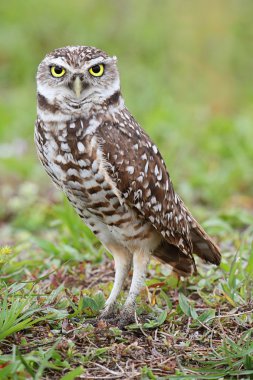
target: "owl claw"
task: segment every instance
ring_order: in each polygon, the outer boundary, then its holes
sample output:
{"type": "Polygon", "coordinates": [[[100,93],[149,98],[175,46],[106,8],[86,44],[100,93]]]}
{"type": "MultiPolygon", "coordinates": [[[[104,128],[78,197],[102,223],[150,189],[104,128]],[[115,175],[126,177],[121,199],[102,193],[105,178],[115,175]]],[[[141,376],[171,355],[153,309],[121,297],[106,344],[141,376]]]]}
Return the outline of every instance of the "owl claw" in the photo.
{"type": "Polygon", "coordinates": [[[127,312],[124,310],[123,310],[120,315],[118,319],[118,321],[117,325],[120,329],[124,329],[130,324],[134,323],[136,321],[135,318],[135,313],[133,312],[127,312]]]}
{"type": "Polygon", "coordinates": [[[105,321],[107,324],[114,325],[115,325],[120,328],[123,329],[128,325],[135,322],[135,313],[133,308],[133,310],[127,309],[123,309],[119,315],[114,311],[116,310],[107,310],[105,309],[98,318],[98,324],[100,320],[101,321],[105,321]]]}
{"type": "Polygon", "coordinates": [[[100,321],[104,321],[109,325],[116,326],[118,325],[119,317],[120,316],[115,316],[115,317],[104,319],[100,319],[100,321]]]}
{"type": "Polygon", "coordinates": [[[102,312],[98,318],[99,320],[103,320],[108,321],[115,319],[117,317],[117,313],[114,311],[116,310],[106,309],[103,311],[102,312]]]}

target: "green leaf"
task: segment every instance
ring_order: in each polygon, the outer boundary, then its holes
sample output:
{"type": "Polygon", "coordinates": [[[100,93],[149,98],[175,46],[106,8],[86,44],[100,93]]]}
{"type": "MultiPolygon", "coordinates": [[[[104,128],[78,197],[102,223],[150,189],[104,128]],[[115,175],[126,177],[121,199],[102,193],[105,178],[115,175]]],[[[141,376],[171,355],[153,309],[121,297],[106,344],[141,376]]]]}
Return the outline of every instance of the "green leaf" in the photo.
{"type": "Polygon", "coordinates": [[[84,373],[84,369],[80,366],[81,367],[78,367],[73,370],[72,370],[64,375],[60,380],[73,380],[77,378],[79,376],[84,373]]]}
{"type": "Polygon", "coordinates": [[[253,357],[252,357],[248,355],[246,355],[245,358],[245,368],[249,370],[253,370],[253,357]]]}
{"type": "MultiPolygon", "coordinates": [[[[167,309],[161,312],[159,316],[154,319],[153,319],[148,322],[146,322],[141,326],[145,329],[151,329],[156,328],[164,323],[167,317],[168,311],[167,309]]],[[[132,324],[127,327],[130,330],[134,330],[139,329],[140,325],[138,324],[132,324]]]]}
{"type": "Polygon", "coordinates": [[[253,245],[251,248],[250,254],[248,260],[247,267],[246,265],[246,270],[253,279],[253,245]]]}
{"type": "Polygon", "coordinates": [[[198,316],[194,308],[192,308],[188,301],[187,297],[182,293],[179,293],[179,305],[184,314],[185,314],[189,317],[193,317],[191,318],[196,319],[198,318],[198,316]]]}
{"type": "Polygon", "coordinates": [[[96,302],[93,298],[86,296],[84,296],[83,299],[83,306],[82,304],[83,309],[88,308],[89,308],[93,311],[99,311],[99,309],[96,302]]]}
{"type": "Polygon", "coordinates": [[[49,304],[51,304],[59,294],[64,288],[64,284],[61,284],[59,287],[52,291],[48,298],[47,299],[46,303],[49,304]]]}
{"type": "Polygon", "coordinates": [[[97,309],[98,311],[104,308],[105,302],[104,294],[102,292],[98,292],[96,295],[95,293],[94,300],[95,301],[97,305],[97,309]]]}
{"type": "Polygon", "coordinates": [[[9,295],[13,294],[24,288],[26,285],[26,283],[14,283],[9,289],[9,295]]]}
{"type": "Polygon", "coordinates": [[[171,300],[166,293],[162,290],[160,292],[161,299],[162,297],[166,303],[167,307],[171,310],[172,308],[172,304],[171,300]]]}
{"type": "Polygon", "coordinates": [[[141,380],[156,380],[157,378],[154,374],[151,369],[146,366],[145,365],[142,369],[141,378],[141,380]]]}
{"type": "Polygon", "coordinates": [[[207,309],[209,310],[205,310],[202,314],[199,315],[197,319],[202,323],[206,323],[210,320],[212,320],[215,316],[215,310],[211,309],[207,309]]]}
{"type": "Polygon", "coordinates": [[[163,310],[161,314],[158,316],[157,321],[157,326],[158,326],[162,325],[165,321],[167,317],[168,312],[167,310],[163,310]]]}
{"type": "Polygon", "coordinates": [[[12,375],[16,373],[19,365],[19,362],[14,362],[16,363],[11,363],[6,366],[7,367],[1,368],[0,373],[0,380],[10,379],[14,377],[12,375]]]}
{"type": "Polygon", "coordinates": [[[33,369],[25,359],[18,349],[18,348],[16,349],[17,355],[17,356],[20,360],[26,369],[29,374],[30,374],[33,378],[36,372],[33,369]]]}

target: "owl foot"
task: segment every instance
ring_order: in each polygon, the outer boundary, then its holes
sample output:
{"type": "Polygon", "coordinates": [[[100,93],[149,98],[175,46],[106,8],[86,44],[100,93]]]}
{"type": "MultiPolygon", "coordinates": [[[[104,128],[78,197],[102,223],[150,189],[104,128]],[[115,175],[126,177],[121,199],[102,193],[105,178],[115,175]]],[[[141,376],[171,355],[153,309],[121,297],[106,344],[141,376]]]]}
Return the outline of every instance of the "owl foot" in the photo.
{"type": "Polygon", "coordinates": [[[127,310],[123,309],[119,316],[117,326],[121,329],[125,329],[126,326],[135,322],[135,310],[127,310]]]}
{"type": "Polygon", "coordinates": [[[117,316],[117,312],[116,312],[114,307],[109,307],[111,308],[105,308],[102,312],[98,318],[99,320],[103,320],[108,321],[112,319],[115,319],[117,316]]]}
{"type": "Polygon", "coordinates": [[[118,326],[119,321],[120,317],[119,316],[115,316],[115,317],[104,319],[100,319],[100,321],[102,321],[106,322],[106,324],[110,326],[110,325],[113,326],[118,326]]]}

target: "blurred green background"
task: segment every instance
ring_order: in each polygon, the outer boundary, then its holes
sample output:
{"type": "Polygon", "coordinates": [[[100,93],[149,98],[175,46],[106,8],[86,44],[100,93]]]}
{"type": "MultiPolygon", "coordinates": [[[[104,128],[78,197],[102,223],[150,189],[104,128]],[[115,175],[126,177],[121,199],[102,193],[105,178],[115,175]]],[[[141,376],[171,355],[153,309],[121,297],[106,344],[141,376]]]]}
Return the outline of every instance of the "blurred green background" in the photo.
{"type": "Polygon", "coordinates": [[[37,66],[47,52],[55,48],[67,45],[94,45],[118,57],[123,92],[127,106],[143,127],[158,145],[164,157],[176,189],[191,208],[214,210],[237,208],[253,209],[253,188],[252,173],[253,151],[253,72],[252,68],[253,46],[253,1],[214,0],[210,4],[208,0],[185,1],[119,0],[53,1],[11,0],[0,2],[0,71],[1,91],[0,120],[0,183],[2,198],[1,211],[5,206],[9,191],[13,196],[13,189],[27,182],[50,189],[52,185],[38,162],[33,142],[33,127],[36,116],[36,97],[35,78],[37,66]]]}
{"type": "Polygon", "coordinates": [[[0,0],[0,331],[0,337],[7,337],[0,344],[0,364],[2,375],[12,379],[43,378],[58,378],[69,370],[81,365],[94,371],[95,364],[104,369],[111,360],[113,372],[121,370],[120,352],[126,361],[126,371],[140,367],[145,379],[150,377],[149,366],[161,376],[161,370],[178,374],[178,378],[210,378],[213,370],[220,379],[252,373],[252,349],[253,193],[253,0],[40,0],[0,0]],[[81,324],[92,313],[83,300],[90,298],[94,305],[100,290],[107,299],[112,286],[113,262],[107,259],[104,250],[51,181],[38,161],[33,140],[33,132],[36,115],[36,90],[35,77],[38,64],[50,50],[67,45],[94,45],[118,57],[122,88],[126,105],[159,148],[165,160],[176,190],[210,235],[216,239],[222,251],[222,263],[219,269],[199,264],[200,275],[181,283],[168,275],[168,268],[154,262],[150,264],[147,286],[149,297],[143,292],[138,312],[152,312],[151,326],[157,312],[168,314],[160,334],[157,329],[135,335],[119,335],[116,329],[100,334],[81,324]],[[189,295],[189,304],[182,297],[180,305],[180,295],[189,295]]]}

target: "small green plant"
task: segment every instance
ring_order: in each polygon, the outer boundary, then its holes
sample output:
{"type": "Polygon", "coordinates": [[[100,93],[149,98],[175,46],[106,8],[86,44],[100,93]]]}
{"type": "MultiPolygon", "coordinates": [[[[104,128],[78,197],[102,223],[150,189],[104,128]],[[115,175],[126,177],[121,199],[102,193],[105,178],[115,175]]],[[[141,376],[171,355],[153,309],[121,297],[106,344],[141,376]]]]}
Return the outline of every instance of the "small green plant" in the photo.
{"type": "Polygon", "coordinates": [[[5,247],[0,247],[0,269],[1,271],[1,267],[8,262],[9,262],[13,254],[12,248],[8,246],[3,246],[5,247]]]}

